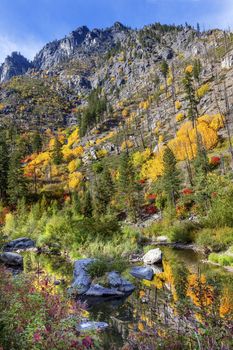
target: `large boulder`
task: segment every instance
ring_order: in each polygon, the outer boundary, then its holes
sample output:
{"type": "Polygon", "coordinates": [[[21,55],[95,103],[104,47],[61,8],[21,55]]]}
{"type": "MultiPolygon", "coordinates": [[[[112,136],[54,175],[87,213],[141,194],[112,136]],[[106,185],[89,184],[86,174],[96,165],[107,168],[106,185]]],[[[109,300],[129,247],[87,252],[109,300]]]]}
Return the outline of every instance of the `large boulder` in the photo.
{"type": "Polygon", "coordinates": [[[86,321],[84,321],[80,323],[76,328],[78,332],[84,332],[97,331],[105,329],[108,327],[108,324],[104,322],[86,321]]]}
{"type": "Polygon", "coordinates": [[[76,294],[81,295],[85,293],[90,287],[92,281],[90,276],[88,272],[88,267],[96,260],[94,259],[81,259],[76,261],[75,260],[74,269],[74,281],[71,286],[70,290],[71,294],[76,294]]]}
{"type": "Polygon", "coordinates": [[[130,293],[135,289],[134,285],[127,280],[122,277],[118,272],[113,271],[108,274],[108,280],[110,287],[115,288],[119,291],[125,293],[130,293]]]}
{"type": "Polygon", "coordinates": [[[162,253],[160,249],[158,248],[148,251],[143,257],[143,262],[147,265],[152,265],[158,263],[160,263],[162,260],[162,253]]]}
{"type": "Polygon", "coordinates": [[[152,268],[148,266],[136,266],[138,267],[133,267],[130,272],[132,276],[137,277],[135,278],[143,279],[151,281],[153,279],[154,273],[152,268]]]}
{"type": "Polygon", "coordinates": [[[23,237],[11,241],[5,244],[3,249],[5,252],[9,252],[19,250],[25,250],[36,247],[35,246],[35,242],[29,238],[23,237]]]}
{"type": "Polygon", "coordinates": [[[0,254],[0,262],[8,266],[18,267],[22,267],[23,265],[23,257],[16,253],[6,252],[2,254],[0,254]]]}
{"type": "Polygon", "coordinates": [[[87,291],[85,294],[86,296],[95,297],[105,297],[109,296],[120,297],[124,296],[124,293],[119,291],[115,288],[106,288],[98,284],[93,284],[95,285],[91,285],[91,286],[87,291]]]}

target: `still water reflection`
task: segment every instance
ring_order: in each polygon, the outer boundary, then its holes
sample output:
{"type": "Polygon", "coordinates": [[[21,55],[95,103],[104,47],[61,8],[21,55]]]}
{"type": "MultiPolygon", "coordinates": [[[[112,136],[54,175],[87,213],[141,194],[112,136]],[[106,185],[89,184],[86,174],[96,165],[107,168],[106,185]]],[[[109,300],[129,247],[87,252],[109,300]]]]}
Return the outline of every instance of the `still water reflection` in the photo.
{"type": "MultiPolygon", "coordinates": [[[[179,332],[192,336],[192,331],[199,328],[199,324],[205,325],[205,320],[220,320],[217,326],[221,328],[221,320],[227,320],[223,327],[229,326],[232,320],[233,304],[233,276],[219,268],[201,262],[202,256],[192,251],[186,250],[175,251],[167,248],[164,250],[163,271],[154,277],[153,281],[137,281],[129,275],[128,269],[124,273],[125,277],[131,280],[137,287],[134,293],[127,298],[121,299],[96,300],[89,302],[88,309],[91,318],[96,321],[108,322],[110,326],[108,330],[102,334],[102,348],[107,350],[116,349],[121,349],[124,345],[129,343],[134,344],[134,349],[155,349],[152,339],[149,341],[151,335],[160,337],[169,330],[173,329],[179,332]],[[148,347],[143,347],[141,343],[146,343],[148,347]]],[[[25,271],[29,272],[46,273],[54,277],[54,283],[59,283],[58,288],[65,288],[69,286],[72,280],[72,264],[66,262],[64,258],[25,253],[25,271]]],[[[220,330],[211,325],[212,329],[220,330]]]]}

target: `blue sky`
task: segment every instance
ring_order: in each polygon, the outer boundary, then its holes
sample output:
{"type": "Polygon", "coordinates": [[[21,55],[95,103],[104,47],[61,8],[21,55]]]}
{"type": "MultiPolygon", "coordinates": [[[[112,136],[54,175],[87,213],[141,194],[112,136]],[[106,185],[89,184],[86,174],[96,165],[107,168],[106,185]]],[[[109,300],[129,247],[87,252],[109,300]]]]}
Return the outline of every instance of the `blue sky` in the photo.
{"type": "Polygon", "coordinates": [[[159,21],[162,23],[174,23],[178,24],[187,22],[194,25],[199,22],[201,26],[207,29],[214,27],[228,28],[231,25],[233,29],[233,0],[0,0],[0,63],[9,54],[13,51],[19,51],[27,57],[32,59],[37,51],[46,43],[55,39],[59,39],[77,27],[85,24],[91,28],[97,27],[102,28],[112,25],[116,20],[132,27],[142,27],[143,25],[159,21]]]}

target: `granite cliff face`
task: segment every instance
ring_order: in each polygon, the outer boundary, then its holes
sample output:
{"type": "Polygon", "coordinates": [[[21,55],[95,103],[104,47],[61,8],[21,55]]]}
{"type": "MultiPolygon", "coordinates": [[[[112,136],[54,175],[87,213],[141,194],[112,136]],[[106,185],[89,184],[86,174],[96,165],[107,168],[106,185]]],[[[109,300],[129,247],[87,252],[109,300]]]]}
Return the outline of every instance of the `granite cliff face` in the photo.
{"type": "Polygon", "coordinates": [[[58,65],[67,62],[70,58],[81,59],[89,58],[93,55],[100,55],[105,53],[116,46],[118,42],[120,42],[125,39],[129,30],[119,22],[117,22],[112,27],[105,29],[96,29],[90,30],[85,26],[80,27],[73,31],[63,39],[53,41],[44,46],[31,63],[19,53],[14,52],[9,56],[6,59],[0,68],[0,82],[4,82],[12,78],[12,77],[25,74],[31,67],[35,71],[43,71],[45,70],[54,71],[58,65]]]}
{"type": "MultiPolygon", "coordinates": [[[[0,122],[6,124],[14,120],[24,129],[54,127],[73,124],[77,124],[79,116],[78,112],[87,106],[89,93],[96,88],[116,110],[119,104],[126,104],[129,111],[138,113],[138,103],[146,96],[153,96],[154,101],[148,113],[153,120],[152,128],[158,119],[166,119],[168,115],[174,115],[174,98],[182,101],[184,108],[187,109],[187,102],[184,97],[182,81],[185,66],[192,64],[198,59],[202,67],[200,82],[209,84],[210,90],[200,103],[201,113],[212,112],[217,112],[214,94],[212,97],[214,76],[222,76],[228,86],[232,85],[232,70],[233,44],[231,35],[226,36],[222,30],[213,30],[202,33],[187,25],[181,26],[154,24],[146,26],[139,30],[127,28],[117,21],[113,26],[103,29],[95,29],[91,30],[84,26],[78,28],[62,39],[46,44],[31,62],[18,53],[8,56],[0,68],[0,82],[3,83],[0,90],[0,122]],[[169,66],[168,81],[164,79],[161,69],[161,63],[165,59],[169,66]],[[163,90],[167,83],[173,98],[169,98],[163,90]]],[[[219,85],[219,94],[223,94],[223,87],[219,85]]],[[[231,98],[232,89],[228,90],[231,98]]],[[[220,108],[223,103],[220,98],[220,108]]]]}
{"type": "Polygon", "coordinates": [[[0,82],[4,82],[12,78],[12,77],[25,74],[32,65],[26,58],[19,53],[15,52],[14,51],[11,55],[6,58],[4,62],[0,67],[0,82]]]}
{"type": "Polygon", "coordinates": [[[96,54],[100,55],[112,48],[120,41],[126,37],[128,31],[126,27],[119,23],[115,23],[113,27],[102,30],[98,29],[89,30],[85,25],[73,31],[63,39],[49,43],[37,54],[33,62],[33,66],[38,70],[52,70],[59,64],[63,63],[71,58],[84,58],[96,54]]]}

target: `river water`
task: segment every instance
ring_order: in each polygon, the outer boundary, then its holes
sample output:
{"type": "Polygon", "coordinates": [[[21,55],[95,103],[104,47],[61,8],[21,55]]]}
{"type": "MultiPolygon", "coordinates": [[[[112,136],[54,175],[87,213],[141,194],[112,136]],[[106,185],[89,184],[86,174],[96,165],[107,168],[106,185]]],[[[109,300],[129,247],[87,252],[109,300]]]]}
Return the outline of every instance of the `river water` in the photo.
{"type": "MultiPolygon", "coordinates": [[[[122,274],[136,285],[135,291],[129,296],[123,299],[101,299],[89,301],[87,305],[87,309],[89,313],[89,318],[96,321],[103,321],[109,323],[109,328],[101,334],[103,349],[110,350],[116,350],[121,349],[129,341],[131,342],[137,332],[147,334],[148,330],[156,327],[161,329],[168,327],[183,327],[188,327],[188,323],[187,318],[180,320],[177,316],[175,310],[175,302],[186,298],[196,307],[202,305],[206,308],[213,304],[223,316],[232,311],[233,281],[233,275],[227,272],[222,268],[213,266],[202,262],[203,256],[190,250],[176,250],[164,247],[163,252],[164,256],[162,268],[163,272],[156,276],[153,281],[140,281],[130,276],[128,269],[122,274]],[[214,294],[213,290],[218,285],[218,293],[214,294]]],[[[34,271],[39,274],[45,273],[50,275],[54,280],[60,282],[58,288],[67,288],[72,281],[73,266],[60,257],[27,252],[24,257],[24,266],[25,272],[29,272],[34,271]]]]}

